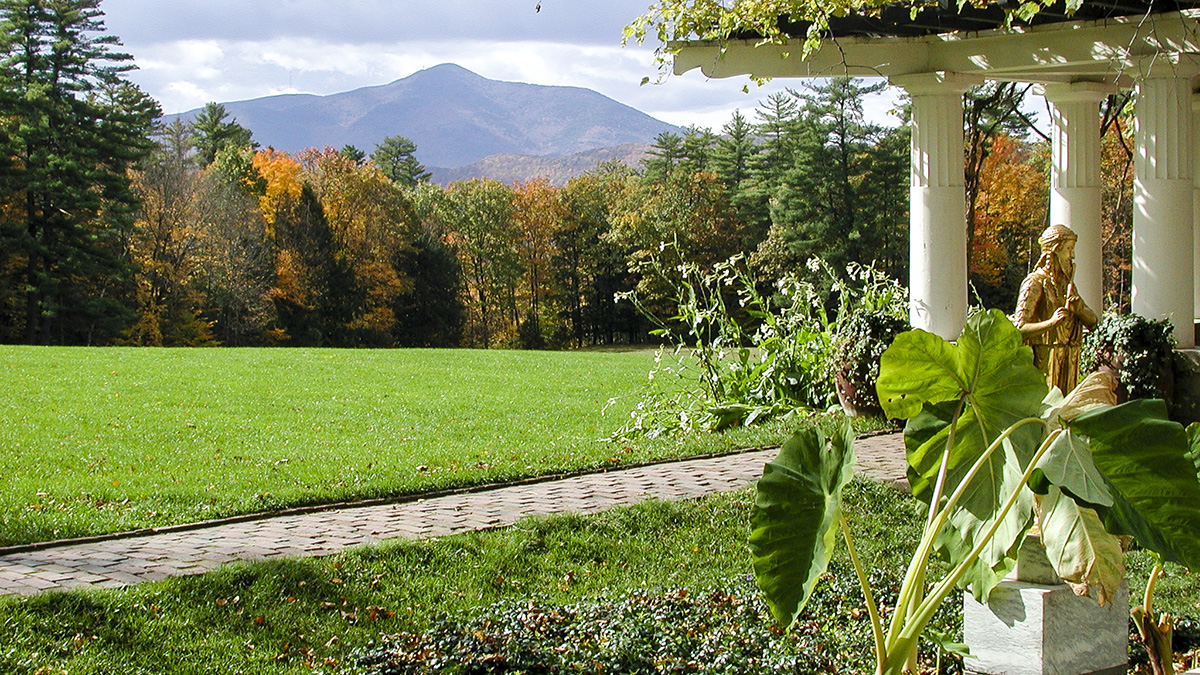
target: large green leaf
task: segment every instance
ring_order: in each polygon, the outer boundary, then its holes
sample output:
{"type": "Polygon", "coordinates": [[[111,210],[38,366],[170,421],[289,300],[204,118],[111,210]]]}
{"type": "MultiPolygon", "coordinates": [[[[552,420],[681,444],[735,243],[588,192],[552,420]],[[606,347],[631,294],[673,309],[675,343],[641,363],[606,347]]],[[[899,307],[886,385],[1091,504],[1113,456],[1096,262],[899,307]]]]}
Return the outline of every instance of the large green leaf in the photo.
{"type": "Polygon", "coordinates": [[[1060,578],[1069,583],[1078,595],[1091,595],[1094,591],[1100,605],[1106,605],[1118,591],[1125,576],[1123,553],[1119,539],[1106,531],[1098,515],[1094,510],[1081,506],[1057,487],[1051,486],[1047,494],[1037,498],[1037,508],[1042,541],[1051,564],[1060,578]]]}
{"type": "Polygon", "coordinates": [[[841,487],[853,476],[853,436],[847,424],[840,433],[827,438],[820,429],[803,430],[785,443],[775,461],[767,464],[757,487],[757,497],[751,521],[750,549],[757,578],[773,615],[782,624],[790,626],[800,614],[821,574],[826,570],[835,542],[840,514],[841,487]]]}
{"type": "Polygon", "coordinates": [[[1182,426],[1167,419],[1166,407],[1162,401],[1143,399],[1085,414],[1070,422],[1070,429],[1089,437],[1093,460],[1105,477],[1113,497],[1113,506],[1096,508],[1110,533],[1132,535],[1142,546],[1158,553],[1166,560],[1184,565],[1194,571],[1200,571],[1200,481],[1190,439],[1182,426]]]}
{"type": "Polygon", "coordinates": [[[1037,463],[1037,467],[1042,470],[1044,477],[1052,484],[1067,491],[1070,495],[1087,503],[1099,506],[1112,506],[1113,496],[1108,488],[1105,477],[1096,466],[1093,459],[1088,438],[1068,428],[1063,430],[1055,437],[1047,451],[1037,463]]]}
{"type": "MultiPolygon", "coordinates": [[[[994,310],[971,317],[955,345],[920,330],[900,335],[882,357],[878,393],[887,415],[911,418],[905,431],[910,481],[914,495],[929,504],[943,460],[947,464],[943,500],[956,489],[992,442],[1018,421],[1038,417],[1048,390],[1044,375],[1033,365],[1031,348],[1023,345],[1020,334],[1001,312],[994,310]]],[[[982,541],[1010,496],[1017,492],[1018,498],[964,581],[978,597],[984,598],[1012,564],[1012,557],[1032,519],[1032,494],[1021,486],[1021,477],[1044,434],[1040,423],[1021,427],[1001,449],[991,455],[965,489],[963,496],[949,516],[949,528],[940,535],[937,545],[953,560],[962,560],[982,541]]]]}
{"type": "Polygon", "coordinates": [[[902,333],[882,355],[877,391],[882,406],[889,417],[907,419],[919,413],[925,403],[936,403],[968,397],[975,406],[1015,411],[1018,419],[1036,414],[1047,391],[1045,377],[1033,365],[1031,348],[1023,345],[1020,334],[1003,313],[997,309],[971,316],[956,343],[952,344],[935,335],[919,330],[902,333]]]}

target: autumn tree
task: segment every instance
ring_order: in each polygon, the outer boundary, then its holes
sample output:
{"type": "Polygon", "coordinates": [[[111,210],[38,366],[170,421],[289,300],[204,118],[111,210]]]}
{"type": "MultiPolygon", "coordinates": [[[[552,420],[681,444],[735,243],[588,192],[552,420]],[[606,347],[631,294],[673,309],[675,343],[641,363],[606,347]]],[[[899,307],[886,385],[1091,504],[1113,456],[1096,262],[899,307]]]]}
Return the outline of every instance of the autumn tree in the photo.
{"type": "Polygon", "coordinates": [[[513,197],[510,189],[496,180],[474,179],[453,183],[447,188],[442,206],[444,219],[450,231],[448,238],[458,255],[462,265],[468,302],[467,336],[471,342],[487,348],[497,343],[505,343],[515,338],[516,290],[522,271],[520,255],[516,247],[518,237],[513,220],[513,197]]]}
{"type": "Polygon", "coordinates": [[[979,171],[977,205],[974,211],[974,228],[971,275],[973,285],[984,306],[1012,311],[1022,280],[1035,264],[1038,253],[1037,238],[1046,226],[1048,210],[1047,148],[1034,146],[1018,138],[1001,134],[992,138],[989,151],[979,171]]]}
{"type": "Polygon", "coordinates": [[[265,189],[258,199],[269,239],[275,244],[275,285],[271,291],[280,324],[279,338],[287,344],[301,346],[339,345],[354,308],[343,302],[349,275],[344,258],[335,251],[336,241],[318,197],[310,184],[303,180],[303,167],[299,161],[284,153],[268,149],[254,154],[253,166],[265,182],[265,189]]]}
{"type": "Polygon", "coordinates": [[[0,88],[5,92],[0,117],[0,135],[8,138],[10,158],[3,203],[0,249],[4,251],[3,272],[8,283],[19,283],[22,309],[4,323],[2,339],[42,343],[93,344],[114,340],[128,327],[132,293],[131,270],[123,256],[122,237],[130,226],[137,203],[126,171],[154,146],[147,138],[159,111],[156,103],[123,77],[132,67],[129,56],[113,50],[117,37],[106,35],[98,0],[0,0],[0,88]]]}
{"type": "Polygon", "coordinates": [[[546,347],[543,323],[546,318],[556,318],[544,313],[549,308],[545,301],[553,297],[551,266],[555,253],[555,240],[565,221],[567,214],[560,198],[559,191],[544,178],[513,185],[513,203],[514,219],[518,235],[517,246],[525,277],[523,300],[526,304],[519,333],[522,347],[533,349],[546,347]]]}
{"type": "Polygon", "coordinates": [[[1108,97],[1104,107],[1101,142],[1102,220],[1101,226],[1103,253],[1104,307],[1115,311],[1128,311],[1130,307],[1132,252],[1133,186],[1134,143],[1131,96],[1113,96],[1108,97]]]}
{"type": "Polygon", "coordinates": [[[1000,136],[1023,138],[1037,129],[1021,109],[1027,93],[1032,85],[1013,82],[988,82],[970,89],[964,96],[964,138],[966,145],[965,188],[967,216],[968,265],[972,270],[976,267],[972,258],[978,248],[973,241],[977,232],[975,212],[979,202],[982,174],[991,152],[994,140],[1000,136]]]}
{"type": "Polygon", "coordinates": [[[273,236],[274,223],[269,228],[263,217],[260,199],[265,189],[265,181],[252,166],[252,157],[245,156],[250,150],[231,149],[223,152],[212,166],[202,172],[201,193],[196,201],[196,230],[200,240],[197,282],[203,295],[202,315],[221,344],[229,346],[253,346],[278,343],[287,338],[280,326],[275,300],[277,254],[273,236]]]}
{"type": "Polygon", "coordinates": [[[422,182],[407,191],[418,226],[418,232],[404,268],[412,280],[412,292],[399,298],[396,308],[397,324],[397,344],[409,347],[456,347],[462,342],[467,310],[463,301],[466,295],[461,264],[451,243],[453,229],[447,217],[445,192],[440,187],[422,182]]]}
{"type": "Polygon", "coordinates": [[[582,348],[586,343],[611,344],[621,335],[635,335],[642,324],[638,316],[627,303],[618,304],[615,300],[617,291],[627,290],[626,251],[610,234],[619,213],[638,183],[637,177],[629,167],[609,163],[569,181],[559,194],[566,214],[564,223],[555,236],[555,254],[551,267],[563,315],[575,345],[582,348]]]}
{"type": "Polygon", "coordinates": [[[352,317],[345,331],[351,344],[367,346],[389,346],[393,344],[397,320],[394,309],[400,296],[412,291],[412,282],[403,266],[409,255],[415,231],[415,217],[412,206],[402,188],[393,182],[373,163],[361,163],[348,154],[327,148],[323,151],[311,150],[301,154],[306,180],[313,188],[321,203],[324,215],[334,238],[334,249],[329,253],[340,258],[352,277],[352,285],[339,294],[352,317]]]}
{"type": "Polygon", "coordinates": [[[164,346],[191,346],[211,343],[214,339],[209,322],[201,319],[198,310],[204,305],[204,296],[197,281],[203,236],[198,226],[202,200],[209,196],[204,188],[204,177],[192,160],[193,148],[188,130],[177,120],[159,133],[157,149],[132,172],[133,185],[140,198],[140,207],[128,241],[129,254],[136,266],[138,319],[126,339],[133,344],[164,346]]]}

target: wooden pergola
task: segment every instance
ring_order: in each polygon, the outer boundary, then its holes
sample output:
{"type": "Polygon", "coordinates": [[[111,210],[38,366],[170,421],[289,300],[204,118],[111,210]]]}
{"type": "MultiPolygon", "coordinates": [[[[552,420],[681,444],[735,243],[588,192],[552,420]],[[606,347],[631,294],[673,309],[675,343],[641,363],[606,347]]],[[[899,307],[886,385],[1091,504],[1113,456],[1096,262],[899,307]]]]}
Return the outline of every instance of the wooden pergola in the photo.
{"type": "Polygon", "coordinates": [[[1038,83],[1052,110],[1051,224],[1066,224],[1078,234],[1076,284],[1088,305],[1102,309],[1102,268],[1099,106],[1108,94],[1130,87],[1136,91],[1132,295],[1132,311],[1150,318],[1170,318],[1180,348],[1195,347],[1193,320],[1200,315],[1199,261],[1200,171],[1200,139],[1193,140],[1200,125],[1200,98],[1195,93],[1200,64],[1200,3],[1126,0],[1122,2],[1087,2],[1071,17],[1047,15],[1033,25],[1002,27],[1002,13],[975,10],[960,14],[952,8],[924,13],[911,21],[906,8],[900,20],[851,18],[831,26],[831,33],[814,52],[804,55],[802,38],[779,44],[761,44],[757,39],[679,42],[673,69],[678,75],[698,67],[709,77],[749,76],[779,78],[881,76],[908,92],[912,101],[910,208],[910,317],[913,325],[950,339],[957,337],[966,319],[968,289],[962,94],[985,79],[1038,83]]]}

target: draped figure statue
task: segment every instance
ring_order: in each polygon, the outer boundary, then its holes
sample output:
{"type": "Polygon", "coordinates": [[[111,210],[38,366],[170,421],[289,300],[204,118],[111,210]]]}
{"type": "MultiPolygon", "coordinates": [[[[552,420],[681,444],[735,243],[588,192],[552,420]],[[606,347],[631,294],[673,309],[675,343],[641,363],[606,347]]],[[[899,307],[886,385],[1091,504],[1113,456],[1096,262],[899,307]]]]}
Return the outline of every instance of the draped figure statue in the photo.
{"type": "Polygon", "coordinates": [[[1021,286],[1015,311],[1011,318],[1027,344],[1033,347],[1035,364],[1047,377],[1048,384],[1059,388],[1064,394],[1070,392],[1077,384],[1083,329],[1096,327],[1097,316],[1078,294],[1074,284],[1074,252],[1077,236],[1071,229],[1063,225],[1051,225],[1039,238],[1041,253],[1037,266],[1025,279],[1021,286]]]}

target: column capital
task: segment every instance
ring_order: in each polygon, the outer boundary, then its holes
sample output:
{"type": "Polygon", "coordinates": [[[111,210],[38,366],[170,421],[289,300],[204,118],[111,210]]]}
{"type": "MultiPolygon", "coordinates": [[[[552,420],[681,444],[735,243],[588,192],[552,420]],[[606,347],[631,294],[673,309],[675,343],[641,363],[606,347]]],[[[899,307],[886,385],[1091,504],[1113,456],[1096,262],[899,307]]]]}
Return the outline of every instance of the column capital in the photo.
{"type": "Polygon", "coordinates": [[[950,71],[935,71],[924,73],[918,73],[896,76],[889,78],[889,84],[905,89],[911,96],[934,95],[961,95],[972,87],[983,83],[984,79],[980,76],[966,74],[950,71]]]}
{"type": "Polygon", "coordinates": [[[1076,102],[1085,103],[1098,103],[1111,94],[1115,94],[1118,90],[1115,84],[1103,82],[1085,81],[1078,81],[1069,83],[1050,83],[1035,86],[1035,92],[1039,93],[1053,104],[1063,104],[1076,102]]]}
{"type": "Polygon", "coordinates": [[[1130,74],[1134,75],[1135,79],[1185,79],[1189,80],[1200,74],[1200,56],[1192,54],[1170,53],[1157,54],[1142,56],[1133,60],[1130,74]]]}

